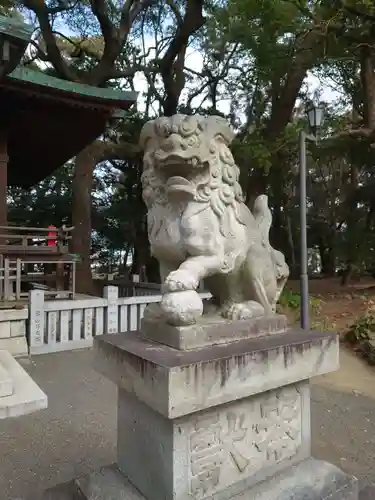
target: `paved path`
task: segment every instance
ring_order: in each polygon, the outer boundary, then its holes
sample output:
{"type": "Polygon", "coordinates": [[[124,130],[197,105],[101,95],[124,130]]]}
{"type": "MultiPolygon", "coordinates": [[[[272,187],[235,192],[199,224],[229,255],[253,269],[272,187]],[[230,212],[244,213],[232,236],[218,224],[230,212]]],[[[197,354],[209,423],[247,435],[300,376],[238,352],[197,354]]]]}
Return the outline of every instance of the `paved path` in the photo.
{"type": "MultiPolygon", "coordinates": [[[[33,357],[32,363],[27,360],[23,361],[24,366],[49,397],[49,409],[36,414],[12,420],[0,421],[0,442],[1,464],[0,484],[1,500],[13,500],[88,472],[115,461],[116,417],[116,387],[90,369],[91,352],[86,350],[33,357]]],[[[313,450],[316,457],[331,461],[349,473],[357,475],[365,482],[375,480],[375,372],[360,361],[344,351],[342,355],[342,368],[337,374],[320,377],[313,382],[312,418],[313,428],[313,450]]]]}

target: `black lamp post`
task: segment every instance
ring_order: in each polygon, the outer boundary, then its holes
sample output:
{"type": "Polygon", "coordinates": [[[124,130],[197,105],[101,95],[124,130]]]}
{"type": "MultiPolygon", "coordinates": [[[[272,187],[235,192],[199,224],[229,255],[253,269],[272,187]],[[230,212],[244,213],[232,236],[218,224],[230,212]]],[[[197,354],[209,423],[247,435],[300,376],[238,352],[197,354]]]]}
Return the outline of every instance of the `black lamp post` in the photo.
{"type": "Polygon", "coordinates": [[[33,28],[30,26],[17,19],[9,17],[0,16],[0,78],[12,72],[20,62],[31,39],[33,28]]]}
{"type": "Polygon", "coordinates": [[[306,140],[316,141],[316,135],[323,122],[324,116],[324,106],[320,105],[312,105],[306,110],[311,134],[307,134],[303,129],[300,133],[300,236],[301,271],[300,286],[301,301],[300,320],[301,328],[305,329],[309,329],[309,314],[308,269],[307,240],[307,204],[306,181],[307,174],[306,161],[306,140]]]}
{"type": "Polygon", "coordinates": [[[306,111],[310,129],[313,135],[316,136],[316,134],[319,129],[322,125],[324,120],[324,113],[325,109],[323,105],[321,104],[317,104],[319,105],[312,105],[308,107],[306,111]]]}

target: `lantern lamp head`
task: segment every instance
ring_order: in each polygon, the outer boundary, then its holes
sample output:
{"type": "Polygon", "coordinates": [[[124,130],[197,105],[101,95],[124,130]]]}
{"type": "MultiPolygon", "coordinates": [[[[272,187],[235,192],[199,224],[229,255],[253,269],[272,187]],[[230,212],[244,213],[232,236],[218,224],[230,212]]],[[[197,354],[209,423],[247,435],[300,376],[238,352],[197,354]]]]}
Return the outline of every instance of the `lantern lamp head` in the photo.
{"type": "Polygon", "coordinates": [[[0,78],[5,76],[13,71],[19,64],[31,39],[33,31],[32,27],[17,19],[10,17],[0,16],[0,78]]]}
{"type": "Polygon", "coordinates": [[[324,113],[325,107],[321,104],[311,104],[307,109],[307,116],[310,128],[312,131],[314,135],[315,135],[324,122],[324,113]]]}

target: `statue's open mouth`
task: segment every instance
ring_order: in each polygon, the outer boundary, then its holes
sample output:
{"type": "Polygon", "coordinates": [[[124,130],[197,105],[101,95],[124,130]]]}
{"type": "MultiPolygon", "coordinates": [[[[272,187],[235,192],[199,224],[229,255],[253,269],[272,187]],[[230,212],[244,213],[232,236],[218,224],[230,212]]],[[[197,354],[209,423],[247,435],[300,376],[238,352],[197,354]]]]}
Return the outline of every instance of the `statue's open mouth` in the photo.
{"type": "Polygon", "coordinates": [[[201,162],[198,157],[184,157],[179,155],[171,154],[165,155],[159,154],[158,159],[158,169],[162,177],[165,181],[165,188],[168,195],[182,195],[184,193],[190,197],[194,197],[196,194],[197,179],[202,175],[206,175],[208,171],[208,162],[201,162]]]}
{"type": "Polygon", "coordinates": [[[166,183],[166,190],[168,194],[171,194],[180,192],[184,192],[193,196],[194,196],[196,191],[195,186],[191,181],[184,177],[180,176],[173,176],[169,177],[166,183]]]}

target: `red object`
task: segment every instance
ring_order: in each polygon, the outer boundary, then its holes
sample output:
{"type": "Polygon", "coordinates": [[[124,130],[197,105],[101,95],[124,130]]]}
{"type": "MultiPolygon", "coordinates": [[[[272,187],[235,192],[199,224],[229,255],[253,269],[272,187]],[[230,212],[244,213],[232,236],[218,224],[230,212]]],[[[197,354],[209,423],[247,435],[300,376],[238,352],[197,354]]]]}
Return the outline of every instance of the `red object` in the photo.
{"type": "MultiPolygon", "coordinates": [[[[48,239],[47,246],[51,247],[52,246],[56,246],[57,244],[57,231],[49,231],[48,233],[48,237],[55,237],[55,239],[48,239]]],[[[49,225],[48,228],[51,229],[57,229],[55,226],[51,225],[49,225]]]]}

